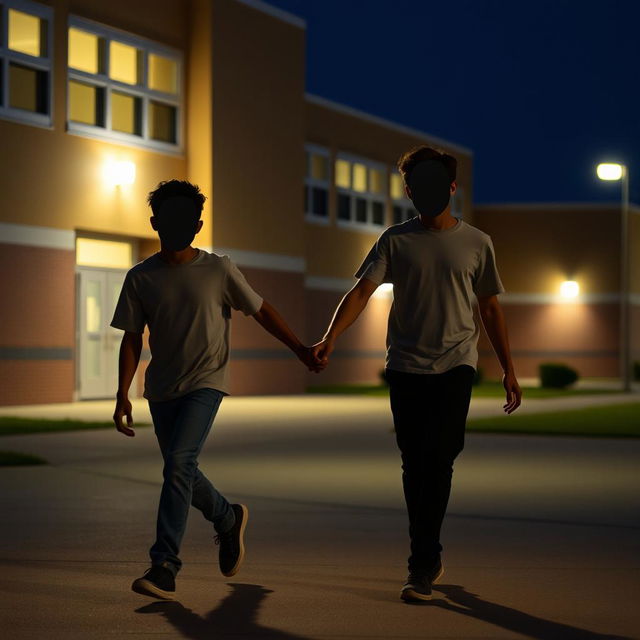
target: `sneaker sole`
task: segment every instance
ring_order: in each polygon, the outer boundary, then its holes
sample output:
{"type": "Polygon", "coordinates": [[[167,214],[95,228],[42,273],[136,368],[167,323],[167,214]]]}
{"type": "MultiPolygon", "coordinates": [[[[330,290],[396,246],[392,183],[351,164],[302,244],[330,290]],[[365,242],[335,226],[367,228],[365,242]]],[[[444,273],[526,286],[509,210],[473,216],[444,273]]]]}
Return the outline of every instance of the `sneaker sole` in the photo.
{"type": "Polygon", "coordinates": [[[161,589],[148,580],[142,578],[138,578],[132,584],[132,590],[137,593],[148,596],[158,598],[165,600],[174,600],[176,595],[172,592],[165,591],[161,589]]]}
{"type": "Polygon", "coordinates": [[[243,517],[239,533],[239,543],[240,553],[237,562],[231,570],[227,572],[222,572],[225,577],[231,577],[238,572],[242,564],[245,555],[244,538],[244,534],[249,514],[248,509],[244,504],[239,504],[243,512],[243,517]]]}
{"type": "Polygon", "coordinates": [[[410,588],[402,590],[400,594],[400,599],[407,601],[427,601],[432,599],[432,596],[430,595],[421,594],[410,588]]]}
{"type": "Polygon", "coordinates": [[[439,571],[432,581],[432,584],[434,584],[438,582],[443,575],[444,573],[444,569],[442,566],[439,571]]]}

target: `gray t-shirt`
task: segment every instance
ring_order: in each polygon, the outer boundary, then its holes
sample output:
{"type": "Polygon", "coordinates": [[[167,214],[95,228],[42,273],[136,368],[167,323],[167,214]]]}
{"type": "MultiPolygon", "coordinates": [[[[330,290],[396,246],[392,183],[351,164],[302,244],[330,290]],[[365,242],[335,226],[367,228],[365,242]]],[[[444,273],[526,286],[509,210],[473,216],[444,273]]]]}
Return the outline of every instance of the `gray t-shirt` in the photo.
{"type": "Polygon", "coordinates": [[[476,368],[478,359],[477,344],[479,329],[473,318],[474,296],[482,297],[505,292],[498,273],[492,241],[488,234],[460,219],[453,227],[443,230],[428,230],[417,216],[407,221],[390,227],[382,233],[356,273],[355,278],[366,278],[379,285],[386,282],[393,284],[393,301],[388,321],[386,365],[389,369],[411,373],[441,373],[461,364],[467,364],[476,368]]]}
{"type": "Polygon", "coordinates": [[[152,358],[145,372],[145,384],[143,397],[151,401],[171,400],[194,390],[207,387],[228,393],[227,364],[229,360],[229,336],[231,316],[230,308],[242,311],[246,315],[253,315],[261,308],[263,300],[249,285],[237,267],[228,256],[222,256],[199,249],[199,253],[191,262],[179,265],[171,265],[155,254],[134,266],[127,272],[111,324],[114,328],[142,334],[146,323],[149,327],[149,344],[152,358]]]}

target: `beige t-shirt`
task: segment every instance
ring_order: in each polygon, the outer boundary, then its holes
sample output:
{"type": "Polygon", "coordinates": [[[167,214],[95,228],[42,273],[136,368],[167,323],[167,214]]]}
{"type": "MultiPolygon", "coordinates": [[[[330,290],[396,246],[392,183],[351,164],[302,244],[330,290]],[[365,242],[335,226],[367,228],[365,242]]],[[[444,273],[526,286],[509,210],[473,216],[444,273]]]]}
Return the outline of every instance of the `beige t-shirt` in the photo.
{"type": "Polygon", "coordinates": [[[246,315],[253,315],[261,308],[263,300],[249,285],[240,271],[227,255],[222,256],[199,249],[199,253],[190,263],[170,265],[156,254],[137,264],[127,272],[111,324],[114,328],[142,334],[146,323],[149,327],[149,344],[152,358],[145,372],[144,398],[153,402],[174,399],[194,390],[207,387],[228,393],[227,364],[229,360],[229,336],[231,316],[230,308],[242,311],[246,315]]]}
{"type": "Polygon", "coordinates": [[[492,241],[488,234],[460,219],[453,227],[443,230],[428,230],[417,216],[407,221],[387,228],[381,235],[355,274],[356,279],[364,277],[379,285],[385,282],[393,283],[393,301],[388,322],[386,368],[409,373],[441,373],[461,364],[467,364],[476,368],[478,359],[477,344],[479,329],[473,318],[474,296],[483,297],[505,292],[498,273],[492,241]]]}

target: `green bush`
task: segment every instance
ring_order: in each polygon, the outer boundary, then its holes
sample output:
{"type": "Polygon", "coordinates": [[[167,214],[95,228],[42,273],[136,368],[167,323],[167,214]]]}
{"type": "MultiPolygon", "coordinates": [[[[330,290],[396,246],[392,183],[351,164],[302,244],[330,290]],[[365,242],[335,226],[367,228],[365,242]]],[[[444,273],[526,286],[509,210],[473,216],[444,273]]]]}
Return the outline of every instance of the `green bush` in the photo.
{"type": "Polygon", "coordinates": [[[578,380],[578,374],[576,370],[562,363],[541,363],[539,366],[539,374],[541,387],[546,388],[564,388],[578,380]]]}
{"type": "Polygon", "coordinates": [[[635,361],[633,364],[633,379],[636,381],[640,381],[640,361],[635,361]]]}
{"type": "Polygon", "coordinates": [[[481,384],[484,378],[483,371],[480,367],[477,367],[476,370],[473,381],[473,386],[477,386],[481,384]]]}

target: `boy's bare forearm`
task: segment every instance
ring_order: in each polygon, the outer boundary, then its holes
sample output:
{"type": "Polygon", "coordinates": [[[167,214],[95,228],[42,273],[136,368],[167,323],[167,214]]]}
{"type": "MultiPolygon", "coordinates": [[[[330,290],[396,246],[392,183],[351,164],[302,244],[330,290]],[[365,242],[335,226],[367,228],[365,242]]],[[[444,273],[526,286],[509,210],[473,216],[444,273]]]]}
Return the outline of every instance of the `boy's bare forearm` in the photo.
{"type": "Polygon", "coordinates": [[[139,340],[124,337],[120,345],[119,358],[119,381],[117,395],[123,397],[127,396],[140,359],[142,347],[142,335],[139,340]]]}
{"type": "Polygon", "coordinates": [[[343,297],[336,310],[323,339],[333,342],[357,319],[367,305],[369,299],[376,287],[373,283],[369,284],[366,283],[357,285],[353,288],[343,297]]]}
{"type": "Polygon", "coordinates": [[[270,303],[264,300],[261,309],[253,316],[260,325],[268,332],[297,354],[304,346],[277,311],[270,303]]]}
{"type": "Polygon", "coordinates": [[[514,372],[514,368],[511,356],[507,328],[503,312],[499,304],[495,304],[490,307],[481,311],[481,317],[486,332],[500,362],[504,373],[514,372]]]}

